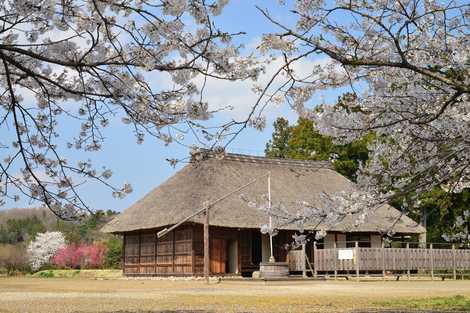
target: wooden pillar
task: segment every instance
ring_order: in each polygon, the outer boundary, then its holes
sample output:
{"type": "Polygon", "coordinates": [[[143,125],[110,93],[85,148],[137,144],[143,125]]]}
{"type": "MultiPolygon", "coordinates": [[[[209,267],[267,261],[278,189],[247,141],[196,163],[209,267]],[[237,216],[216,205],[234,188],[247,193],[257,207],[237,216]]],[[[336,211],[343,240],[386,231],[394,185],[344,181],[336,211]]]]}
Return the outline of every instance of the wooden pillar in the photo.
{"type": "Polygon", "coordinates": [[[121,267],[124,275],[125,273],[125,258],[126,242],[126,235],[124,232],[123,237],[122,246],[123,244],[122,250],[121,263],[121,267]]]}
{"type": "Polygon", "coordinates": [[[335,241],[333,245],[333,251],[334,259],[333,257],[334,267],[334,280],[337,280],[337,262],[338,258],[337,251],[337,247],[336,238],[335,241]]]}
{"type": "Polygon", "coordinates": [[[138,274],[140,274],[141,264],[141,234],[139,231],[138,236],[138,270],[137,268],[138,274]]]}
{"type": "Polygon", "coordinates": [[[242,261],[241,254],[242,256],[241,245],[242,244],[241,241],[242,241],[240,229],[237,232],[237,274],[240,274],[241,276],[242,270],[242,261]]]}
{"type": "Polygon", "coordinates": [[[356,277],[359,282],[360,270],[360,262],[359,249],[359,245],[357,241],[355,243],[356,264],[356,277]]]}
{"type": "Polygon", "coordinates": [[[154,255],[154,273],[157,274],[158,272],[158,261],[157,263],[158,257],[158,249],[157,251],[158,247],[158,232],[156,232],[155,235],[154,255]]]}
{"type": "Polygon", "coordinates": [[[302,245],[302,274],[303,278],[305,278],[307,277],[306,270],[306,246],[304,242],[302,245]]]}
{"type": "Polygon", "coordinates": [[[209,252],[210,254],[209,247],[210,240],[209,235],[209,208],[206,208],[205,212],[204,227],[204,276],[207,282],[209,282],[210,268],[210,257],[209,252]]]}
{"type": "Polygon", "coordinates": [[[382,272],[383,280],[385,280],[386,274],[386,260],[385,245],[383,239],[382,240],[381,244],[382,252],[382,272]]]}
{"type": "Polygon", "coordinates": [[[316,241],[314,241],[313,244],[313,275],[315,279],[317,276],[317,266],[318,262],[316,254],[317,248],[316,241]]]}
{"type": "Polygon", "coordinates": [[[411,266],[409,243],[406,243],[406,247],[407,263],[407,277],[409,281],[410,279],[410,274],[411,276],[410,268],[411,266]]]}
{"type": "Polygon", "coordinates": [[[173,229],[171,233],[172,233],[172,268],[173,274],[176,274],[175,262],[176,254],[176,250],[175,252],[176,246],[175,248],[176,243],[175,236],[175,229],[173,229]]]}
{"type": "Polygon", "coordinates": [[[192,275],[195,275],[196,273],[195,264],[196,260],[195,251],[195,226],[193,225],[191,225],[191,267],[192,275]]]}
{"type": "Polygon", "coordinates": [[[430,249],[429,253],[430,257],[430,261],[431,277],[433,281],[434,279],[434,267],[433,244],[431,243],[429,247],[430,249]]]}
{"type": "Polygon", "coordinates": [[[456,280],[456,257],[455,244],[452,244],[452,259],[453,275],[453,279],[456,280]]]}

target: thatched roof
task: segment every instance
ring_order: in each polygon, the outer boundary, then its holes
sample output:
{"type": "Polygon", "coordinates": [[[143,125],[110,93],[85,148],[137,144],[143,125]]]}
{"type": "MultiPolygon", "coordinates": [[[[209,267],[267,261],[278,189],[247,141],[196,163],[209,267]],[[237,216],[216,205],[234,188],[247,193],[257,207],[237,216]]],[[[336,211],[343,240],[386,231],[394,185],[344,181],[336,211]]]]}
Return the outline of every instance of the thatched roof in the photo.
{"type": "MultiPolygon", "coordinates": [[[[270,171],[271,179],[272,201],[294,206],[299,201],[306,201],[314,205],[319,202],[319,195],[322,191],[330,195],[343,190],[352,190],[357,187],[353,183],[332,169],[329,162],[284,160],[233,154],[225,154],[224,158],[209,157],[202,161],[190,163],[162,184],[115,218],[104,227],[103,231],[116,233],[155,228],[175,224],[204,206],[208,201],[212,201],[270,171]]],[[[240,193],[244,194],[245,198],[254,199],[267,192],[266,177],[251,185],[246,189],[225,199],[211,209],[210,218],[210,225],[238,228],[258,228],[268,221],[265,213],[251,207],[240,197],[240,193]]],[[[367,218],[366,222],[358,227],[354,226],[355,217],[347,218],[330,230],[358,232],[382,232],[395,223],[394,231],[398,233],[424,233],[425,229],[390,206],[384,205],[375,211],[367,218]]],[[[203,216],[197,216],[190,221],[198,223],[203,223],[203,216]]],[[[296,224],[285,227],[295,229],[296,224]]],[[[313,220],[311,227],[318,224],[313,220]]]]}

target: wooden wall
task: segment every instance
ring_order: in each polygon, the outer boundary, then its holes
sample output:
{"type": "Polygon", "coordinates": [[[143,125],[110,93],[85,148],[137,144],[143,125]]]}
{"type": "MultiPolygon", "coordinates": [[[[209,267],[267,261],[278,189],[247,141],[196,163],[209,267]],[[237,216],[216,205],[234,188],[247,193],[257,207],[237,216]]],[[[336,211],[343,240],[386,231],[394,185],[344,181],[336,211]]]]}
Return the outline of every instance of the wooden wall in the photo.
{"type": "Polygon", "coordinates": [[[127,233],[124,234],[124,245],[123,254],[124,256],[123,269],[125,275],[189,275],[193,273],[193,228],[189,225],[183,225],[183,226],[169,233],[163,237],[157,240],[157,230],[127,233]]]}
{"type": "MultiPolygon", "coordinates": [[[[173,276],[182,275],[203,275],[203,226],[198,224],[185,224],[157,240],[157,233],[160,229],[150,230],[152,231],[131,232],[124,234],[123,269],[125,275],[173,276]]],[[[210,264],[212,274],[227,274],[226,261],[229,256],[227,248],[229,244],[236,244],[237,248],[236,260],[237,266],[237,272],[229,274],[240,274],[244,272],[251,272],[259,268],[259,264],[253,261],[252,255],[253,249],[258,249],[262,247],[255,247],[252,243],[253,236],[259,233],[259,230],[253,230],[210,227],[210,264]]]]}
{"type": "MultiPolygon", "coordinates": [[[[161,229],[156,229],[151,231],[131,232],[124,234],[123,269],[125,275],[176,276],[203,275],[204,259],[203,226],[199,224],[188,223],[181,226],[157,240],[157,232],[161,229]]],[[[210,269],[212,274],[222,275],[227,274],[232,275],[251,274],[251,272],[259,270],[259,264],[261,260],[261,232],[257,229],[241,229],[214,227],[210,227],[210,269]],[[236,258],[236,273],[228,273],[228,257],[236,258]],[[236,257],[229,255],[229,245],[236,245],[236,257]]],[[[274,256],[277,261],[286,261],[288,252],[285,245],[292,243],[294,231],[280,231],[278,235],[273,238],[273,248],[274,256]]],[[[307,252],[310,253],[310,247],[307,247],[307,252]]]]}
{"type": "MultiPolygon", "coordinates": [[[[259,264],[253,264],[251,259],[252,239],[252,232],[257,230],[244,229],[240,230],[228,228],[210,227],[210,269],[212,274],[226,274],[226,262],[228,257],[227,252],[227,247],[230,241],[236,241],[238,253],[237,258],[238,270],[236,274],[240,274],[243,272],[251,272],[258,269],[259,264]]],[[[197,224],[193,226],[194,234],[195,274],[198,275],[203,275],[203,226],[197,224]]]]}

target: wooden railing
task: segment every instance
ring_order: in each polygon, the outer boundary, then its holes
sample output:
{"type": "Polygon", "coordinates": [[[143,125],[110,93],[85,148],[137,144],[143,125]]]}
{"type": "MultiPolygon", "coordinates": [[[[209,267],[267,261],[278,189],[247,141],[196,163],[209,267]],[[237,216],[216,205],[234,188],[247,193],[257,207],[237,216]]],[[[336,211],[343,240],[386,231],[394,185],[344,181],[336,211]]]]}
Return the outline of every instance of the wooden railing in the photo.
{"type": "Polygon", "coordinates": [[[436,271],[447,271],[455,277],[457,271],[470,270],[470,250],[466,249],[440,249],[426,248],[364,248],[356,246],[352,248],[336,248],[314,249],[309,257],[311,268],[310,270],[304,254],[301,250],[290,251],[288,259],[290,271],[313,271],[315,275],[319,272],[330,272],[336,274],[339,272],[346,272],[358,275],[367,272],[384,273],[394,271],[400,271],[410,275],[410,272],[422,271],[426,271],[433,276],[436,271]]]}

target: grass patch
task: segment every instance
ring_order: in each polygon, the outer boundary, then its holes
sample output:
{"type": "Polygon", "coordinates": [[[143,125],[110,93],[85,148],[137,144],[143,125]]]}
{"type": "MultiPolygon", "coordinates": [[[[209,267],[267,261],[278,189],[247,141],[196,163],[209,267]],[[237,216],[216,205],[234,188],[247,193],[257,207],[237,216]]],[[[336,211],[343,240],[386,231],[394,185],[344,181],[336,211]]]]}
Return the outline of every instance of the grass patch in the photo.
{"type": "Polygon", "coordinates": [[[390,308],[403,308],[420,310],[424,310],[431,309],[429,310],[466,311],[470,311],[470,298],[462,295],[455,295],[457,296],[445,297],[422,298],[420,299],[409,299],[393,300],[376,303],[378,305],[390,308]]]}
{"type": "Polygon", "coordinates": [[[78,278],[99,279],[113,279],[122,277],[122,270],[82,270],[68,269],[66,270],[44,270],[33,274],[32,277],[45,278],[78,278]]]}
{"type": "Polygon", "coordinates": [[[50,278],[54,277],[54,274],[52,270],[43,270],[45,271],[41,271],[35,274],[36,277],[46,278],[50,278]]]}

